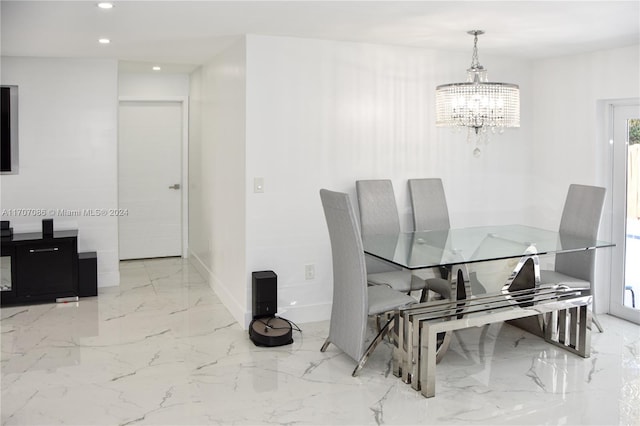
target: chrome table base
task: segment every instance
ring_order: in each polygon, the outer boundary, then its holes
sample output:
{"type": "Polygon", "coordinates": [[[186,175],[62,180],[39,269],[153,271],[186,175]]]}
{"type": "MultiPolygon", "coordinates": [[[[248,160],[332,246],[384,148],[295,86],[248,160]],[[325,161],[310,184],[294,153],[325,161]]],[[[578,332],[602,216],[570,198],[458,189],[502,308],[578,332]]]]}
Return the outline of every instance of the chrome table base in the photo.
{"type": "Polygon", "coordinates": [[[473,296],[470,292],[468,276],[464,265],[456,265],[451,273],[452,299],[418,304],[395,312],[395,321],[392,335],[395,341],[393,356],[393,373],[426,397],[435,397],[435,367],[448,349],[453,331],[471,327],[478,327],[497,322],[516,320],[515,325],[542,337],[548,342],[586,358],[590,356],[591,313],[588,308],[592,300],[591,296],[562,287],[538,288],[539,278],[538,257],[534,252],[521,259],[506,283],[498,293],[473,296]]]}

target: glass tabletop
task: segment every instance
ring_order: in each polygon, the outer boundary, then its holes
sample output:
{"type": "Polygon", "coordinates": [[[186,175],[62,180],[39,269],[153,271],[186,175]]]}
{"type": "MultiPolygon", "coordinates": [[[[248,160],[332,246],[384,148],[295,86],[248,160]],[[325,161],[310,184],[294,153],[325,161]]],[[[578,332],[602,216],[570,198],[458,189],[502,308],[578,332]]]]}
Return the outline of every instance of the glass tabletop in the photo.
{"type": "Polygon", "coordinates": [[[371,235],[363,238],[364,251],[368,254],[408,269],[418,269],[512,258],[518,258],[528,254],[550,254],[614,246],[610,242],[581,238],[552,231],[521,225],[501,225],[438,230],[409,232],[392,235],[371,235]]]}

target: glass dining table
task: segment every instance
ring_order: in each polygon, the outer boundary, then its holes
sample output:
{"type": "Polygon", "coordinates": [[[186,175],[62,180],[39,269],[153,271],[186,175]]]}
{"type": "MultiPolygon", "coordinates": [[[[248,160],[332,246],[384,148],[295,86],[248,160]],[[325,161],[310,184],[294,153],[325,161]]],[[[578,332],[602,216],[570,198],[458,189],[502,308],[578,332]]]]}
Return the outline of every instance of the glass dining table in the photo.
{"type": "Polygon", "coordinates": [[[469,297],[481,293],[500,291],[511,285],[527,262],[531,264],[530,286],[535,287],[540,280],[539,256],[612,247],[613,243],[570,235],[534,227],[516,224],[506,225],[485,226],[409,232],[363,236],[364,253],[408,270],[420,270],[434,268],[439,268],[449,271],[446,275],[451,283],[452,298],[469,297]],[[468,266],[477,263],[509,259],[520,259],[506,282],[491,282],[473,286],[476,282],[469,279],[468,266]]]}
{"type": "Polygon", "coordinates": [[[607,247],[611,247],[615,244],[604,241],[583,238],[543,229],[518,224],[510,225],[485,226],[409,232],[384,235],[371,235],[363,237],[364,253],[410,270],[414,270],[438,267],[449,267],[460,264],[469,264],[504,259],[519,258],[523,256],[553,254],[607,247]]]}
{"type": "MultiPolygon", "coordinates": [[[[489,323],[497,318],[514,319],[521,315],[536,315],[536,310],[549,312],[558,300],[568,298],[554,290],[539,290],[540,277],[539,256],[597,249],[614,246],[610,242],[583,238],[543,229],[517,224],[509,225],[486,226],[410,232],[382,235],[363,236],[363,247],[366,254],[406,269],[414,271],[431,268],[443,270],[450,285],[449,305],[422,303],[402,312],[397,312],[394,337],[399,357],[394,353],[394,373],[419,391],[418,368],[422,362],[420,353],[422,324],[437,319],[456,320],[468,314],[467,322],[480,325],[489,323]],[[468,266],[475,263],[518,258],[517,264],[506,282],[494,282],[473,286],[469,279],[468,266]],[[514,304],[513,294],[536,290],[535,295],[530,294],[514,304]],[[522,303],[535,298],[544,302],[530,310],[533,303],[522,303]],[[511,300],[505,302],[505,294],[511,300]]],[[[439,334],[437,353],[433,351],[432,368],[429,377],[430,389],[422,392],[426,396],[434,396],[435,380],[432,376],[436,361],[442,358],[447,349],[455,321],[451,321],[451,325],[441,323],[435,327],[448,332],[439,334]]],[[[583,341],[588,347],[575,350],[575,335],[571,344],[559,344],[548,336],[549,330],[523,328],[584,357],[589,355],[589,340],[587,327],[583,320],[582,329],[583,341]]],[[[574,302],[579,296],[586,316],[587,305],[591,300],[590,294],[586,303],[584,294],[574,293],[574,302]]]]}

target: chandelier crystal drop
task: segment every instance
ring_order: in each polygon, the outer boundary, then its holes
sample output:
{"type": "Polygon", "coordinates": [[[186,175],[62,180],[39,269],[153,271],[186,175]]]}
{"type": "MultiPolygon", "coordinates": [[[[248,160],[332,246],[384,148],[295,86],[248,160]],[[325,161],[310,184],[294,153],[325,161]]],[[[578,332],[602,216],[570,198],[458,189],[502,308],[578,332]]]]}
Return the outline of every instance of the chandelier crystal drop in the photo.
{"type": "MultiPolygon", "coordinates": [[[[487,131],[503,133],[504,128],[514,128],[520,126],[520,106],[519,85],[505,83],[489,82],[487,78],[487,70],[479,64],[477,46],[478,36],[485,33],[480,30],[467,31],[474,36],[474,44],[471,67],[467,71],[467,82],[439,85],[436,89],[436,127],[465,127],[469,129],[468,139],[472,138],[470,130],[473,129],[476,136],[476,141],[488,141],[487,131]]],[[[474,155],[479,155],[479,148],[475,148],[474,155]]]]}

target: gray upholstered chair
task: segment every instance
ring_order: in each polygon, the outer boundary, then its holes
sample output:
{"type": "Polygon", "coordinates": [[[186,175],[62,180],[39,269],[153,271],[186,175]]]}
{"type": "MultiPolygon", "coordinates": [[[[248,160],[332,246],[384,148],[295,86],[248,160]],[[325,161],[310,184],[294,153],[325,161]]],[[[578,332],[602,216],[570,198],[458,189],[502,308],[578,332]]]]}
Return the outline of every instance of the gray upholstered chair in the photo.
{"type": "MultiPolygon", "coordinates": [[[[359,180],[355,182],[360,217],[360,228],[363,236],[379,234],[394,235],[399,233],[401,229],[394,191],[391,180],[359,180]]],[[[424,281],[413,280],[411,272],[390,264],[377,260],[369,259],[369,265],[376,261],[376,272],[368,273],[368,282],[373,285],[386,285],[398,291],[407,292],[424,289],[426,284],[424,281]]]]}
{"type": "MultiPolygon", "coordinates": [[[[569,188],[564,206],[559,229],[561,240],[563,235],[593,239],[597,238],[605,199],[606,189],[601,187],[572,184],[569,188]]],[[[591,294],[595,276],[595,250],[582,250],[578,252],[560,253],[555,256],[555,265],[554,270],[540,270],[541,285],[558,284],[581,290],[587,294],[591,294]]],[[[596,316],[592,315],[593,321],[601,333],[603,330],[596,316]]]]}
{"type": "Polygon", "coordinates": [[[409,192],[413,214],[413,218],[414,230],[441,230],[450,228],[450,223],[447,203],[441,178],[426,178],[424,179],[408,179],[409,192]]]}
{"type": "Polygon", "coordinates": [[[359,363],[351,375],[356,375],[365,363],[371,353],[390,328],[393,317],[383,326],[369,346],[365,348],[367,332],[367,320],[369,316],[378,316],[393,310],[417,302],[414,298],[394,290],[387,286],[368,286],[365,261],[361,235],[357,225],[355,212],[347,194],[321,189],[320,195],[330,236],[333,265],[333,297],[329,335],[321,349],[323,353],[331,342],[359,363]]]}
{"type": "MultiPolygon", "coordinates": [[[[450,228],[450,223],[448,209],[444,190],[441,178],[425,178],[423,179],[408,179],[409,194],[412,208],[414,230],[418,231],[425,230],[442,230],[450,228]]],[[[422,281],[429,289],[439,294],[444,298],[449,298],[448,294],[451,290],[448,281],[438,278],[429,278],[430,271],[415,271],[413,277],[414,285],[419,286],[422,281]]],[[[441,271],[440,275],[446,279],[446,271],[441,271]]],[[[471,278],[475,280],[475,276],[471,278]]]]}

